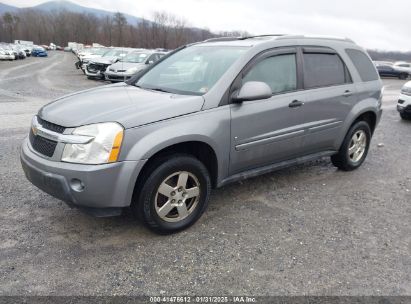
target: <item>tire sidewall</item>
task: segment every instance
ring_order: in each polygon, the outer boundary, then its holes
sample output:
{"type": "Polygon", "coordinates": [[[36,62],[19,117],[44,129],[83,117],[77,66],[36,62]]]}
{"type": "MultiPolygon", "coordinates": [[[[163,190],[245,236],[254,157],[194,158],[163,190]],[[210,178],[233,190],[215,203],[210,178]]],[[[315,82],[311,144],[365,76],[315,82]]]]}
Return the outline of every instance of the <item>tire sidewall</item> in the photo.
{"type": "Polygon", "coordinates": [[[138,203],[140,216],[142,216],[145,223],[152,229],[159,233],[166,234],[180,231],[187,228],[196,222],[201,216],[207,207],[211,188],[211,183],[208,172],[204,165],[195,158],[187,156],[177,157],[167,160],[152,171],[141,190],[138,203]],[[158,188],[163,181],[169,176],[179,171],[186,171],[196,176],[200,184],[200,197],[196,208],[188,217],[181,221],[173,223],[174,222],[166,222],[159,217],[155,208],[155,199],[158,188]]]}

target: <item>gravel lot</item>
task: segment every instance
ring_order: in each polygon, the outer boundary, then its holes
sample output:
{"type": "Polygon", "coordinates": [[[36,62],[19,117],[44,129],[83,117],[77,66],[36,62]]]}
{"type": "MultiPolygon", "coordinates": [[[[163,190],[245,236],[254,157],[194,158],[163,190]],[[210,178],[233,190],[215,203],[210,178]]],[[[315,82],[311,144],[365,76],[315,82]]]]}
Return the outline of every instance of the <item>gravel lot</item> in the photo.
{"type": "Polygon", "coordinates": [[[106,83],[88,80],[74,66],[75,58],[71,53],[50,52],[50,58],[29,58],[23,61],[0,63],[0,295],[358,295],[411,295],[411,122],[402,121],[395,109],[397,96],[404,81],[385,80],[384,115],[374,137],[368,159],[358,171],[348,173],[336,171],[327,158],[227,186],[213,193],[209,209],[199,222],[187,231],[171,236],[158,236],[149,232],[128,213],[118,218],[98,219],[87,216],[35,188],[25,178],[19,162],[19,147],[28,130],[31,118],[43,104],[62,95],[106,83]]]}

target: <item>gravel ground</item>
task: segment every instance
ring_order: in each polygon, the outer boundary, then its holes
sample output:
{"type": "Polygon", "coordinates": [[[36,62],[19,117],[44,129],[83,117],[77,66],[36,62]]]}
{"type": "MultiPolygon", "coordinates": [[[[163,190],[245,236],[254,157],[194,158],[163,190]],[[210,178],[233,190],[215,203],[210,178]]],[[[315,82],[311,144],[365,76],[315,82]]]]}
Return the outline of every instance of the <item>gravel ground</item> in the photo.
{"type": "Polygon", "coordinates": [[[213,192],[209,209],[199,222],[187,231],[171,236],[157,236],[148,231],[127,212],[121,218],[97,219],[83,214],[35,188],[25,178],[19,162],[19,147],[28,130],[31,118],[41,105],[64,94],[104,84],[100,82],[88,80],[74,67],[75,57],[69,53],[50,52],[50,58],[29,58],[23,61],[0,63],[0,295],[317,295],[411,295],[411,206],[411,122],[402,121],[395,109],[396,99],[403,81],[385,80],[384,116],[375,134],[368,158],[359,170],[349,173],[337,171],[326,158],[303,165],[233,184],[213,192]]]}

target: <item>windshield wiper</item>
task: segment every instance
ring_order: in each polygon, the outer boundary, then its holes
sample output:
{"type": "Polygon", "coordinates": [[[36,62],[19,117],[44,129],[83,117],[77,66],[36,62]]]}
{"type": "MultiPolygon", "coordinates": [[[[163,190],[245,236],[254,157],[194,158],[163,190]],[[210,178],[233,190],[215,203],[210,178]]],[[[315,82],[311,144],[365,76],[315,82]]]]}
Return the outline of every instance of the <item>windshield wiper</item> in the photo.
{"type": "Polygon", "coordinates": [[[146,89],[154,91],[162,92],[167,93],[173,93],[162,88],[154,87],[156,88],[144,88],[146,89]]]}
{"type": "Polygon", "coordinates": [[[140,85],[136,84],[133,85],[136,87],[144,90],[148,90],[161,92],[168,93],[173,93],[171,92],[161,88],[156,87],[150,88],[152,87],[144,87],[140,85]]]}

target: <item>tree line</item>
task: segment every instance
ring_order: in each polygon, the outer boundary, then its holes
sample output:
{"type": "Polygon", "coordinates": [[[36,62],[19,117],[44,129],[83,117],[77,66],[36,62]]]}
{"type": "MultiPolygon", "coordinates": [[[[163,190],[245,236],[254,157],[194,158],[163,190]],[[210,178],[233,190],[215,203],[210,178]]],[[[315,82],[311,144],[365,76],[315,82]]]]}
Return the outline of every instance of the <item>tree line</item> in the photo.
{"type": "MultiPolygon", "coordinates": [[[[45,44],[54,43],[61,46],[66,46],[68,42],[77,42],[86,44],[97,43],[108,46],[143,48],[157,48],[174,49],[185,44],[223,36],[248,36],[247,32],[236,31],[213,33],[207,29],[190,27],[186,19],[164,12],[157,12],[153,13],[151,20],[143,19],[136,24],[129,24],[123,14],[118,12],[114,14],[101,17],[88,13],[79,13],[63,10],[48,12],[32,9],[22,9],[15,13],[4,13],[0,18],[0,42],[12,42],[16,40],[28,40],[38,44],[45,44]]],[[[411,52],[404,52],[369,50],[368,51],[373,60],[411,61],[411,52]]]]}
{"type": "Polygon", "coordinates": [[[45,44],[54,43],[61,46],[66,46],[68,42],[77,42],[86,44],[97,43],[107,46],[146,48],[158,48],[173,49],[185,44],[221,36],[235,36],[247,34],[243,32],[230,32],[212,33],[210,30],[190,27],[185,19],[165,12],[155,12],[151,20],[143,19],[135,24],[129,24],[123,13],[118,13],[101,17],[88,13],[80,13],[63,10],[48,12],[32,9],[23,9],[15,13],[4,13],[0,20],[0,41],[9,42],[16,40],[25,40],[32,41],[37,44],[45,44]]]}

